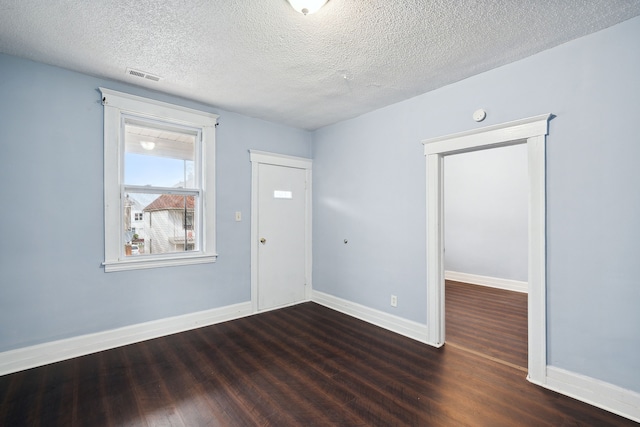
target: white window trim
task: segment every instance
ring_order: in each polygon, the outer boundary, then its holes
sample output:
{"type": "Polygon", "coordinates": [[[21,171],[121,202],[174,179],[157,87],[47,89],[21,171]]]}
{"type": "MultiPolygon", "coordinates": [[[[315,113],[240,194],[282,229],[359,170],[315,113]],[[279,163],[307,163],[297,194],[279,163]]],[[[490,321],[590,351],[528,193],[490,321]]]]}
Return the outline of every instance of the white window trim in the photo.
{"type": "Polygon", "coordinates": [[[111,90],[100,87],[104,109],[104,204],[105,236],[105,260],[103,264],[106,272],[208,263],[215,262],[217,258],[215,232],[215,131],[218,115],[111,90]],[[167,254],[130,258],[123,257],[121,248],[124,244],[122,236],[121,189],[122,164],[121,119],[123,114],[128,114],[202,129],[202,161],[203,167],[202,182],[203,198],[202,240],[200,251],[167,254]]]}

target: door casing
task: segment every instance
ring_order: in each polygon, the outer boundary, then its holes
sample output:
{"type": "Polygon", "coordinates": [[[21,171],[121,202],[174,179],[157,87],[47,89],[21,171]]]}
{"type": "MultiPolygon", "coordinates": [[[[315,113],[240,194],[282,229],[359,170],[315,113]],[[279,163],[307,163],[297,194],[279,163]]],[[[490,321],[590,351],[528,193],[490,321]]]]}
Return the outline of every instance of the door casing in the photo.
{"type": "Polygon", "coordinates": [[[306,183],[305,194],[305,255],[304,259],[305,267],[305,301],[311,300],[312,290],[312,216],[311,208],[312,204],[311,182],[312,176],[312,159],[254,150],[249,150],[252,167],[251,212],[251,298],[252,312],[256,314],[259,310],[258,299],[258,256],[259,243],[258,227],[259,175],[258,171],[260,163],[278,166],[298,168],[305,170],[306,183]]]}
{"type": "Polygon", "coordinates": [[[528,292],[528,380],[539,385],[544,384],[546,375],[546,214],[545,148],[548,131],[548,122],[552,115],[546,114],[524,119],[422,141],[426,158],[427,182],[427,334],[426,343],[440,348],[445,342],[444,303],[444,257],[443,172],[444,156],[504,146],[526,143],[528,148],[529,189],[528,292]]]}

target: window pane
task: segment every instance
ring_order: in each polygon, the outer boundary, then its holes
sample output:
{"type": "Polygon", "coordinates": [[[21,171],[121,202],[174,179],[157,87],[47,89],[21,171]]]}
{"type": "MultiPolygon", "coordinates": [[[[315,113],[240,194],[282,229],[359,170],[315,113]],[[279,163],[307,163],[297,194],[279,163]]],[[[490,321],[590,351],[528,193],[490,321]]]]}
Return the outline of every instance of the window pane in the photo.
{"type": "Polygon", "coordinates": [[[176,253],[199,250],[200,243],[196,209],[199,201],[197,196],[188,195],[141,193],[130,192],[125,194],[124,215],[124,226],[125,256],[133,256],[147,254],[155,254],[176,253]],[[142,221],[135,224],[135,236],[131,227],[132,221],[138,214],[142,216],[142,221]]]}
{"type": "Polygon", "coordinates": [[[125,123],[125,136],[124,185],[145,185],[160,187],[171,187],[194,188],[198,185],[196,181],[194,168],[195,160],[197,132],[193,131],[161,126],[144,122],[138,120],[128,119],[125,123]]]}

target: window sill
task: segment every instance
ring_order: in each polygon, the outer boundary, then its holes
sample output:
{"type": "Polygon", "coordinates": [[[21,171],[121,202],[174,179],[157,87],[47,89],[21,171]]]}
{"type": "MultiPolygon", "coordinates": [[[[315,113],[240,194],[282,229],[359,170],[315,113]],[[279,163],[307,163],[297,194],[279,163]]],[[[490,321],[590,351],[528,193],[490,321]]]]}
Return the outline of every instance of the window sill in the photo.
{"type": "Polygon", "coordinates": [[[216,262],[217,258],[217,254],[200,254],[186,257],[162,258],[140,258],[123,260],[107,261],[103,262],[105,272],[113,272],[131,270],[145,269],[165,267],[191,265],[197,264],[212,263],[216,262]]]}

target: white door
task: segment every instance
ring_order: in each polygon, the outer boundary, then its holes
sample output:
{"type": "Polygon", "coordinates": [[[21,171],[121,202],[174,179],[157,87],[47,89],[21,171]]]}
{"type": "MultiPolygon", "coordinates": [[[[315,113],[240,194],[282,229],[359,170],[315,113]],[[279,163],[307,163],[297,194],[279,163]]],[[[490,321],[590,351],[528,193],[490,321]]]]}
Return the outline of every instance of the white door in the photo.
{"type": "Polygon", "coordinates": [[[257,287],[258,311],[288,305],[305,300],[306,270],[305,266],[306,260],[306,178],[307,170],[299,168],[259,163],[257,184],[258,188],[257,225],[257,242],[252,243],[257,246],[257,287]]]}

